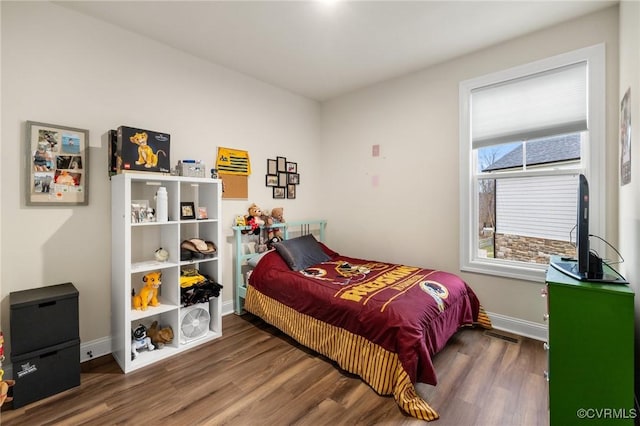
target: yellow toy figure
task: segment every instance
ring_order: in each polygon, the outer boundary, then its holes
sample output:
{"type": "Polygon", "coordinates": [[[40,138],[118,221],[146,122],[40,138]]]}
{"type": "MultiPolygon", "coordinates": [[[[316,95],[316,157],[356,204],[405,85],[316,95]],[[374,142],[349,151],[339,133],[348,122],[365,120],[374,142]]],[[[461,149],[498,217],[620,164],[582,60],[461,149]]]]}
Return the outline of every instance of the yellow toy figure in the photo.
{"type": "Polygon", "coordinates": [[[7,396],[9,387],[13,386],[16,382],[13,380],[5,380],[7,381],[2,380],[4,372],[2,369],[2,363],[5,359],[3,346],[4,340],[2,332],[0,330],[0,407],[6,402],[10,402],[13,398],[7,396]]]}
{"type": "Polygon", "coordinates": [[[132,288],[132,300],[134,309],[141,310],[146,310],[149,305],[155,307],[160,305],[158,298],[158,289],[161,284],[161,272],[151,272],[144,275],[143,280],[145,284],[139,295],[135,295],[135,292],[132,288]]]}

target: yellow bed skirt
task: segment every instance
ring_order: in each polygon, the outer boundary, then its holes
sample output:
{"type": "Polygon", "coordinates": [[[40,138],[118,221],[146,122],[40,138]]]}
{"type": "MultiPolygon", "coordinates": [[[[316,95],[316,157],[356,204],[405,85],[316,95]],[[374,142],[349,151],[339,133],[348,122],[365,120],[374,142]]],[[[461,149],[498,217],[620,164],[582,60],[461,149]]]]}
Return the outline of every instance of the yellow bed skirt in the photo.
{"type": "Polygon", "coordinates": [[[422,420],[431,421],[439,418],[436,411],[417,394],[414,386],[399,360],[397,355],[362,337],[298,312],[291,308],[266,296],[249,286],[246,293],[245,309],[273,325],[303,345],[337,362],[341,368],[360,377],[380,395],[393,395],[400,408],[408,414],[422,420]]]}

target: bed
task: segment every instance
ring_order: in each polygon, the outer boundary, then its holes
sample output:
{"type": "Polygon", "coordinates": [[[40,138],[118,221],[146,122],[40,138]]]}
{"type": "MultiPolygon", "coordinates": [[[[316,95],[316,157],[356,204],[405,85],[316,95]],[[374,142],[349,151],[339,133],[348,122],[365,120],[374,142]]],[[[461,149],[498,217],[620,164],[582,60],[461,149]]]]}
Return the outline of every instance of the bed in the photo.
{"type": "Polygon", "coordinates": [[[442,271],[349,257],[339,254],[324,244],[325,220],[283,225],[285,241],[275,244],[273,249],[264,253],[247,252],[242,247],[241,227],[233,227],[236,234],[236,313],[242,313],[244,309],[276,327],[302,344],[334,361],[344,370],[358,375],[380,395],[393,395],[400,408],[409,415],[424,420],[436,420],[438,413],[416,393],[415,386],[417,382],[436,385],[437,378],[431,359],[461,327],[477,325],[491,329],[491,323],[471,288],[457,275],[442,271]],[[291,231],[294,226],[301,226],[300,231],[293,235],[291,231]]]}

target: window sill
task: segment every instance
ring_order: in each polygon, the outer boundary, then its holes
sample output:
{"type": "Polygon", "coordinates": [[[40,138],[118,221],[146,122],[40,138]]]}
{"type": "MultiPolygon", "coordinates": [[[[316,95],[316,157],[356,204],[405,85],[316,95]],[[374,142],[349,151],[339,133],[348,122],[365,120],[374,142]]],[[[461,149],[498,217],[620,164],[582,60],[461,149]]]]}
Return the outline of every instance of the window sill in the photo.
{"type": "Polygon", "coordinates": [[[473,260],[475,261],[464,262],[461,266],[461,271],[466,272],[477,273],[495,276],[529,281],[533,281],[537,283],[544,283],[548,265],[538,264],[532,264],[530,265],[517,262],[485,260],[473,260]]]}

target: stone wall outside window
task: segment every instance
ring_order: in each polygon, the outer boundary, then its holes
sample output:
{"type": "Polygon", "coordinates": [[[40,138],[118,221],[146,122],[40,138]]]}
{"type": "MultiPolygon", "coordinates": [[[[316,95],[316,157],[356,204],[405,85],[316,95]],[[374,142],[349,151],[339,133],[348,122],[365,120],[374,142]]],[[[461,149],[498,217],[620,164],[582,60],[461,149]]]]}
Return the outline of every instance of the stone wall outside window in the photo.
{"type": "Polygon", "coordinates": [[[571,257],[576,257],[576,250],[574,245],[570,242],[505,234],[495,234],[495,258],[501,259],[548,264],[550,260],[550,255],[557,255],[571,257]]]}

